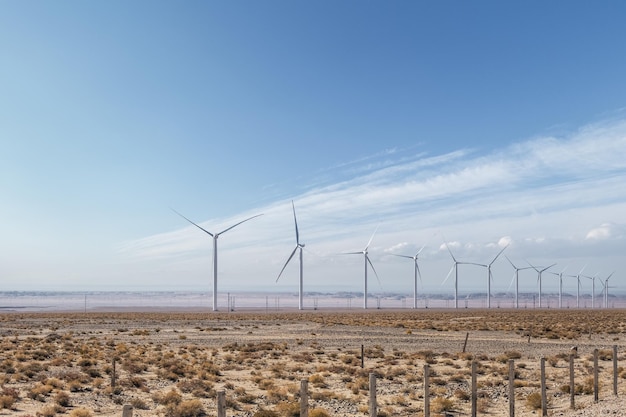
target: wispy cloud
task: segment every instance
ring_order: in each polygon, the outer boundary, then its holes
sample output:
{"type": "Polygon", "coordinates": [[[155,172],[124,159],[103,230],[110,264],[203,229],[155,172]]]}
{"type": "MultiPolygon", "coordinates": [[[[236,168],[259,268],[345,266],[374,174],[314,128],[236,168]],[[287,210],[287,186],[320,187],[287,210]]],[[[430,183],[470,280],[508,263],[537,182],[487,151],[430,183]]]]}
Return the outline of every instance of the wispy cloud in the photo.
{"type": "MultiPolygon", "coordinates": [[[[359,260],[333,256],[338,252],[362,249],[376,226],[381,225],[369,251],[386,289],[408,288],[405,265],[389,254],[407,250],[409,254],[427,240],[433,241],[424,252],[424,278],[432,284],[441,282],[450,266],[449,255],[441,250],[442,234],[431,240],[433,233],[442,231],[459,255],[485,260],[509,243],[507,253],[514,258],[547,259],[576,265],[588,262],[598,269],[626,269],[621,259],[616,259],[611,244],[625,247],[626,200],[626,118],[587,125],[564,137],[537,137],[483,154],[467,148],[436,156],[420,152],[408,154],[391,149],[334,167],[343,173],[348,167],[353,175],[333,183],[313,187],[294,197],[302,238],[310,251],[306,258],[305,270],[309,285],[324,286],[339,282],[360,289],[359,260]]],[[[293,245],[293,218],[288,200],[281,200],[226,218],[201,222],[210,230],[226,226],[253,214],[266,213],[263,217],[242,225],[224,236],[219,255],[232,278],[230,286],[243,286],[251,282],[270,285],[293,245]]],[[[126,258],[146,265],[146,270],[161,268],[161,277],[170,274],[182,259],[210,261],[210,239],[194,228],[184,228],[124,243],[118,249],[126,258]]],[[[478,271],[469,281],[479,286],[483,274],[478,271]]],[[[196,275],[207,276],[205,268],[196,275]]],[[[288,278],[280,281],[293,285],[288,278]]]]}

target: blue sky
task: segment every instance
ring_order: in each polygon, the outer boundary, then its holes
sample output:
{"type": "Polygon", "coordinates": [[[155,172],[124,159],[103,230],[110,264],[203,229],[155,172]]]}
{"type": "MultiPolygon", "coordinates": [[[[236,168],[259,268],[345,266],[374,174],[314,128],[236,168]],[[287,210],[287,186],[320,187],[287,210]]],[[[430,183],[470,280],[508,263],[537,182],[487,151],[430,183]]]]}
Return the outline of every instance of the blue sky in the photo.
{"type": "MultiPolygon", "coordinates": [[[[371,291],[411,290],[411,264],[389,254],[412,254],[423,245],[424,291],[452,292],[451,282],[441,285],[452,263],[442,244],[444,237],[460,259],[486,263],[507,242],[506,254],[516,262],[554,263],[574,274],[587,263],[587,273],[605,276],[616,270],[611,286],[624,290],[626,240],[626,58],[623,53],[625,5],[620,2],[392,2],[120,2],[7,2],[0,3],[0,218],[0,273],[5,290],[209,290],[211,240],[171,211],[170,206],[211,231],[219,231],[247,217],[264,214],[220,237],[220,289],[297,290],[297,264],[290,265],[277,285],[273,282],[295,243],[290,201],[294,199],[305,253],[305,289],[362,290],[362,259],[335,254],[362,249],[379,226],[369,251],[382,283],[370,282],[371,291]]],[[[484,269],[461,270],[460,291],[479,291],[485,286],[484,269]]],[[[500,259],[494,266],[494,292],[508,290],[513,269],[500,259]]],[[[530,272],[521,279],[529,291],[537,282],[530,272]]],[[[555,289],[556,279],[546,279],[544,287],[555,289]]],[[[568,291],[575,292],[574,281],[567,281],[568,291]]]]}

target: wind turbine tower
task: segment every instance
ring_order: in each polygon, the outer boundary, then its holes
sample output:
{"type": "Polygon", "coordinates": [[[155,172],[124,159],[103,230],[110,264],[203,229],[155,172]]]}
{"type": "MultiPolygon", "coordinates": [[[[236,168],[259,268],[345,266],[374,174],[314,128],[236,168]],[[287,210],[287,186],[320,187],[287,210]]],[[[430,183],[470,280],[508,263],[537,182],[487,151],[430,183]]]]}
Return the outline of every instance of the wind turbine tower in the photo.
{"type": "Polygon", "coordinates": [[[261,216],[262,214],[255,215],[237,223],[225,229],[218,233],[212,233],[203,228],[197,224],[190,220],[180,213],[173,209],[173,211],[187,221],[212,237],[213,243],[213,311],[218,311],[217,302],[217,280],[218,274],[217,241],[220,235],[232,229],[237,226],[254,218],[261,216]]]}
{"type": "Polygon", "coordinates": [[[283,272],[297,251],[299,251],[299,310],[303,310],[303,249],[305,245],[299,241],[299,233],[294,202],[292,201],[292,205],[295,227],[296,241],[296,245],[280,272],[276,280],[277,283],[283,272]]]}
{"type": "Polygon", "coordinates": [[[557,264],[555,263],[547,267],[540,269],[538,269],[542,267],[536,267],[531,264],[528,262],[531,267],[537,271],[538,275],[538,297],[539,307],[541,310],[542,306],[542,298],[541,300],[542,292],[542,273],[554,266],[557,264]]]}
{"type": "Polygon", "coordinates": [[[577,286],[576,305],[576,309],[580,308],[579,302],[580,298],[580,291],[581,283],[580,278],[582,273],[586,267],[588,265],[584,265],[577,275],[568,275],[568,277],[576,278],[577,280],[577,286]]]}
{"type": "Polygon", "coordinates": [[[592,282],[592,290],[591,295],[592,307],[590,308],[594,309],[595,307],[595,281],[597,277],[598,274],[591,276],[581,275],[584,277],[591,280],[592,282]]]}
{"type": "Polygon", "coordinates": [[[562,308],[562,295],[563,279],[563,275],[566,269],[567,269],[567,265],[560,273],[551,272],[551,273],[559,278],[559,304],[558,302],[559,309],[562,308]]]}
{"type": "Polygon", "coordinates": [[[609,286],[608,282],[614,273],[614,271],[604,280],[603,284],[604,300],[604,307],[605,309],[608,308],[608,290],[609,286]]]}
{"type": "Polygon", "coordinates": [[[515,282],[515,308],[518,309],[519,307],[519,296],[518,298],[519,290],[519,270],[534,269],[530,266],[526,267],[516,267],[509,258],[505,255],[505,257],[509,262],[515,270],[514,276],[513,278],[515,282]]]}
{"type": "Polygon", "coordinates": [[[455,281],[454,304],[454,308],[458,310],[458,265],[465,264],[472,265],[476,265],[483,266],[477,263],[465,262],[461,262],[456,259],[450,249],[448,244],[444,239],[444,243],[454,263],[453,266],[442,283],[442,286],[447,281],[451,274],[454,269],[455,275],[455,281]]]}
{"type": "Polygon", "coordinates": [[[380,285],[380,281],[377,274],[375,269],[368,255],[368,251],[369,247],[378,228],[377,227],[371,237],[366,247],[362,251],[356,252],[349,252],[341,253],[347,255],[356,254],[364,256],[364,293],[363,308],[367,310],[368,294],[368,264],[372,269],[380,285]]]}
{"type": "Polygon", "coordinates": [[[417,309],[417,285],[418,275],[421,282],[421,274],[418,263],[418,257],[421,252],[425,247],[427,245],[423,245],[414,256],[402,255],[394,255],[396,256],[411,259],[414,261],[414,283],[413,287],[414,291],[413,300],[413,309],[417,309]]]}
{"type": "Polygon", "coordinates": [[[491,271],[491,267],[493,264],[507,247],[509,245],[505,245],[500,251],[493,259],[489,264],[473,264],[476,265],[481,266],[487,268],[488,273],[487,275],[488,279],[487,294],[487,307],[491,309],[491,283],[493,279],[492,273],[491,271]]]}

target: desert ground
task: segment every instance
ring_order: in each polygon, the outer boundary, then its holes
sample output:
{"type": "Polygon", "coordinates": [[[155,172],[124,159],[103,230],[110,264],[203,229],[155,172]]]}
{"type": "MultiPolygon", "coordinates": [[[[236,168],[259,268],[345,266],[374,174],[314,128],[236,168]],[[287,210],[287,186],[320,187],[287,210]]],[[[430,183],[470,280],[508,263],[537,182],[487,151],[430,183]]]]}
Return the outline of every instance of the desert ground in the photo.
{"type": "Polygon", "coordinates": [[[430,415],[470,416],[471,362],[478,362],[478,415],[509,416],[508,360],[515,360],[515,416],[538,416],[537,396],[540,391],[540,357],[545,357],[549,416],[623,415],[626,405],[626,372],[622,366],[626,358],[626,309],[585,310],[443,310],[400,310],[273,312],[139,312],[29,313],[5,312],[0,315],[0,375],[1,381],[0,416],[121,416],[123,405],[133,405],[133,416],[217,416],[216,392],[225,391],[227,416],[299,416],[299,383],[306,378],[309,386],[309,416],[368,416],[369,374],[377,374],[378,416],[424,416],[424,364],[430,364],[430,415]],[[574,345],[578,348],[575,363],[575,410],[570,409],[568,358],[574,345]],[[599,402],[593,402],[593,349],[599,349],[599,402]],[[618,397],[613,394],[613,345],[618,347],[618,397]]]}

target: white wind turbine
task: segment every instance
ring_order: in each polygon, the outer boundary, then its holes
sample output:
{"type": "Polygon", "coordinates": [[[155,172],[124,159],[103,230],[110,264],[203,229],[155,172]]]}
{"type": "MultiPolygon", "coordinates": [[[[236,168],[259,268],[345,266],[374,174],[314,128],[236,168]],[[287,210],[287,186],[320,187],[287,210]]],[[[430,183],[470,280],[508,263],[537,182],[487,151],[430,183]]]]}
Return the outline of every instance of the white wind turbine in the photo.
{"type": "Polygon", "coordinates": [[[538,297],[539,304],[539,308],[542,308],[542,302],[541,298],[542,292],[542,273],[554,266],[556,265],[556,263],[544,268],[540,267],[536,267],[531,264],[527,261],[531,267],[537,271],[538,275],[538,290],[539,299],[538,297]],[[542,268],[543,269],[538,269],[538,268],[542,268]]]}
{"type": "Polygon", "coordinates": [[[417,309],[417,285],[418,275],[421,282],[421,273],[418,264],[418,257],[426,245],[423,245],[417,252],[414,256],[402,255],[398,255],[394,254],[394,256],[403,257],[403,258],[412,259],[414,262],[414,286],[413,305],[413,309],[417,309]]]}
{"type": "Polygon", "coordinates": [[[576,309],[580,308],[579,302],[580,296],[580,290],[581,284],[580,277],[582,276],[582,272],[583,272],[587,265],[585,265],[579,272],[577,275],[568,275],[568,277],[576,278],[577,280],[577,286],[576,305],[576,309]]]}
{"type": "Polygon", "coordinates": [[[493,264],[507,247],[509,245],[505,245],[501,250],[493,259],[489,264],[473,264],[476,265],[481,266],[487,268],[488,272],[488,280],[487,303],[487,307],[491,309],[491,283],[493,279],[492,273],[491,271],[491,267],[493,264]]]}
{"type": "Polygon", "coordinates": [[[364,295],[363,308],[367,310],[368,292],[368,282],[367,278],[368,272],[368,263],[372,269],[380,285],[380,281],[377,274],[375,269],[368,255],[368,249],[378,228],[378,225],[368,242],[366,247],[362,251],[356,252],[346,252],[341,254],[347,255],[358,254],[364,256],[364,295]]]}
{"type": "Polygon", "coordinates": [[[465,262],[460,262],[455,258],[446,241],[444,239],[444,243],[453,260],[454,264],[453,266],[442,283],[442,286],[447,281],[451,274],[454,269],[455,275],[455,284],[454,303],[455,309],[458,309],[458,265],[464,264],[471,265],[478,265],[483,266],[477,263],[465,262]]]}
{"type": "Polygon", "coordinates": [[[592,282],[592,290],[591,295],[592,307],[590,308],[594,309],[595,307],[595,281],[598,275],[597,273],[596,275],[592,276],[582,275],[583,277],[591,280],[592,282]]]}
{"type": "Polygon", "coordinates": [[[562,308],[562,295],[563,279],[563,275],[566,269],[567,269],[567,265],[560,273],[550,272],[552,274],[558,277],[559,279],[559,300],[558,307],[561,308],[562,308]]]}
{"type": "Polygon", "coordinates": [[[610,278],[611,278],[615,271],[614,271],[603,281],[605,282],[600,281],[603,285],[604,306],[605,309],[608,308],[608,289],[609,287],[608,282],[610,278]]]}
{"type": "MultiPolygon", "coordinates": [[[[509,262],[515,270],[514,276],[513,279],[515,283],[515,308],[518,309],[519,307],[519,300],[518,296],[519,288],[519,271],[521,270],[532,269],[534,268],[530,266],[526,267],[516,267],[510,259],[505,255],[505,257],[509,262]]],[[[512,280],[511,285],[513,282],[512,280]]]]}
{"type": "Polygon", "coordinates": [[[299,233],[294,203],[292,199],[292,206],[294,218],[296,239],[296,245],[280,272],[275,282],[277,282],[290,261],[299,249],[299,310],[303,310],[303,249],[305,245],[299,241],[299,233]]]}
{"type": "Polygon", "coordinates": [[[173,209],[171,210],[198,228],[212,237],[213,241],[213,311],[217,311],[217,278],[218,274],[217,251],[217,241],[220,235],[232,229],[237,226],[254,218],[261,216],[262,214],[256,215],[239,222],[223,230],[218,233],[212,233],[208,231],[184,216],[180,213],[173,209]]]}

